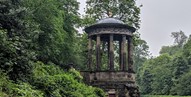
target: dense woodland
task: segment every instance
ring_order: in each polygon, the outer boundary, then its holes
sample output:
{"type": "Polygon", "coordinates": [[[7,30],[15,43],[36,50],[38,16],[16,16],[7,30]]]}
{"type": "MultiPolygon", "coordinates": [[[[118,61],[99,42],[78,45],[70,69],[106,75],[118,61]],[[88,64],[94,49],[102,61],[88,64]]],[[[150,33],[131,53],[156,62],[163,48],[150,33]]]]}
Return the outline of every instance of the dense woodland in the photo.
{"type": "MultiPolygon", "coordinates": [[[[0,96],[5,97],[104,97],[105,93],[101,89],[84,84],[82,76],[80,76],[79,70],[86,68],[87,60],[87,37],[86,33],[79,33],[78,28],[83,28],[96,22],[96,20],[108,17],[110,12],[112,13],[112,17],[117,18],[139,30],[140,26],[140,6],[137,7],[134,0],[105,0],[103,1],[87,0],[86,13],[85,15],[81,15],[78,11],[79,7],[79,2],[76,0],[0,0],[0,96]],[[73,64],[75,69],[71,68],[68,64],[73,64]]],[[[152,58],[148,50],[149,47],[145,41],[141,39],[138,31],[134,33],[134,67],[137,74],[137,81],[142,94],[154,94],[191,95],[191,67],[190,69],[191,61],[191,37],[187,37],[182,31],[178,32],[173,32],[172,36],[175,40],[175,44],[171,46],[163,46],[160,52],[160,56],[152,58]]],[[[106,62],[105,58],[103,58],[102,63],[106,62]]],[[[115,48],[116,52],[119,48],[115,48]]],[[[104,57],[104,50],[103,55],[104,57]]]]}
{"type": "Polygon", "coordinates": [[[174,39],[174,44],[170,46],[163,46],[160,51],[160,56],[154,58],[150,58],[145,61],[144,63],[139,69],[137,73],[137,81],[143,94],[149,94],[168,95],[191,95],[191,34],[188,38],[183,31],[178,31],[180,32],[172,32],[172,35],[171,35],[174,39]]]}

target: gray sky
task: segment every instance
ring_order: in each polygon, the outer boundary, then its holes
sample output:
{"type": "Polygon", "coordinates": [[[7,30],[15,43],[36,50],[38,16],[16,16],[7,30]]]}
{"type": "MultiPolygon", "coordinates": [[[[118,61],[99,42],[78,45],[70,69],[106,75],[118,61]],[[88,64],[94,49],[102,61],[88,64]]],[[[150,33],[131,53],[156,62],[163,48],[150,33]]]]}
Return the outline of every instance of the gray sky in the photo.
{"type": "MultiPolygon", "coordinates": [[[[162,46],[168,45],[172,45],[173,43],[173,38],[171,38],[171,32],[179,31],[182,30],[187,36],[191,34],[191,0],[137,0],[137,5],[138,5],[142,4],[143,6],[141,9],[141,28],[139,31],[141,34],[141,38],[145,40],[148,44],[150,49],[149,49],[153,56],[157,56],[162,46]]],[[[83,12],[85,5],[85,1],[87,0],[77,0],[81,3],[80,6],[80,13],[84,13],[83,12]]]]}

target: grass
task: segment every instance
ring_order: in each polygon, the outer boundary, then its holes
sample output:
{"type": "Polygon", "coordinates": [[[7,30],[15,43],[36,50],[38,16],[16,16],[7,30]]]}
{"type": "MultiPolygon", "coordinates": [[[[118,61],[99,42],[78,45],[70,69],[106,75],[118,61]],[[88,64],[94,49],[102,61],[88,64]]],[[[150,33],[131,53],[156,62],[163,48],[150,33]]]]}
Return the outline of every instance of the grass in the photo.
{"type": "Polygon", "coordinates": [[[191,96],[177,96],[165,95],[145,95],[140,97],[191,97],[191,96]]]}

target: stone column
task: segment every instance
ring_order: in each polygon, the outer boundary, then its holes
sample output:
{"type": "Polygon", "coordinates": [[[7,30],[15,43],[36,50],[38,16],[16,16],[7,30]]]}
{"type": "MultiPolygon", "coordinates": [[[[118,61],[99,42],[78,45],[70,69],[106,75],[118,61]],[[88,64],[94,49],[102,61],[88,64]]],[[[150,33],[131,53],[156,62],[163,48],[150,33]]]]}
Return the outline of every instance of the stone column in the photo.
{"type": "Polygon", "coordinates": [[[100,39],[100,35],[97,35],[96,40],[96,70],[100,71],[98,70],[102,69],[100,67],[101,62],[100,51],[100,44],[101,40],[100,39]]]}
{"type": "Polygon", "coordinates": [[[122,49],[123,43],[122,45],[122,40],[123,39],[119,40],[119,58],[120,70],[123,70],[123,60],[122,53],[122,49]]]}
{"type": "Polygon", "coordinates": [[[133,66],[133,44],[132,37],[131,35],[128,39],[128,72],[130,73],[134,73],[133,66]]]}
{"type": "Polygon", "coordinates": [[[89,37],[88,48],[88,68],[91,72],[92,68],[92,41],[91,37],[89,37]]]}
{"type": "Polygon", "coordinates": [[[110,70],[114,70],[114,52],[113,39],[113,34],[110,34],[109,45],[109,60],[110,66],[110,70]]]}
{"type": "Polygon", "coordinates": [[[107,50],[108,56],[108,66],[107,70],[111,69],[110,68],[110,39],[108,39],[107,44],[108,42],[107,47],[108,47],[107,49],[108,51],[107,50]]]}
{"type": "Polygon", "coordinates": [[[126,71],[126,55],[127,57],[126,53],[127,55],[126,50],[126,36],[124,35],[122,35],[121,50],[120,48],[121,52],[120,54],[121,58],[121,61],[120,59],[121,64],[121,68],[120,69],[124,71],[125,69],[126,71]]]}

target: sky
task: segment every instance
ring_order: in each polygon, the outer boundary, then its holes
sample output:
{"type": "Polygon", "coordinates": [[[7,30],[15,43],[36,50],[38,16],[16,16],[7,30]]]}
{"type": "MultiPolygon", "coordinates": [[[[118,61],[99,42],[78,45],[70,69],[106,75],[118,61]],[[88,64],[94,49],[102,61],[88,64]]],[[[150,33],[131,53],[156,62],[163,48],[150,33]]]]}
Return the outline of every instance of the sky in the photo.
{"type": "MultiPolygon", "coordinates": [[[[146,41],[149,46],[149,50],[152,54],[154,56],[158,56],[161,48],[163,46],[173,45],[173,39],[171,36],[171,32],[176,32],[182,30],[188,37],[191,33],[191,0],[136,0],[138,6],[142,4],[140,18],[141,16],[141,26],[139,30],[140,35],[141,33],[141,38],[146,41]]],[[[85,2],[87,0],[78,0],[80,3],[80,11],[78,11],[82,14],[84,14],[85,2]]]]}

